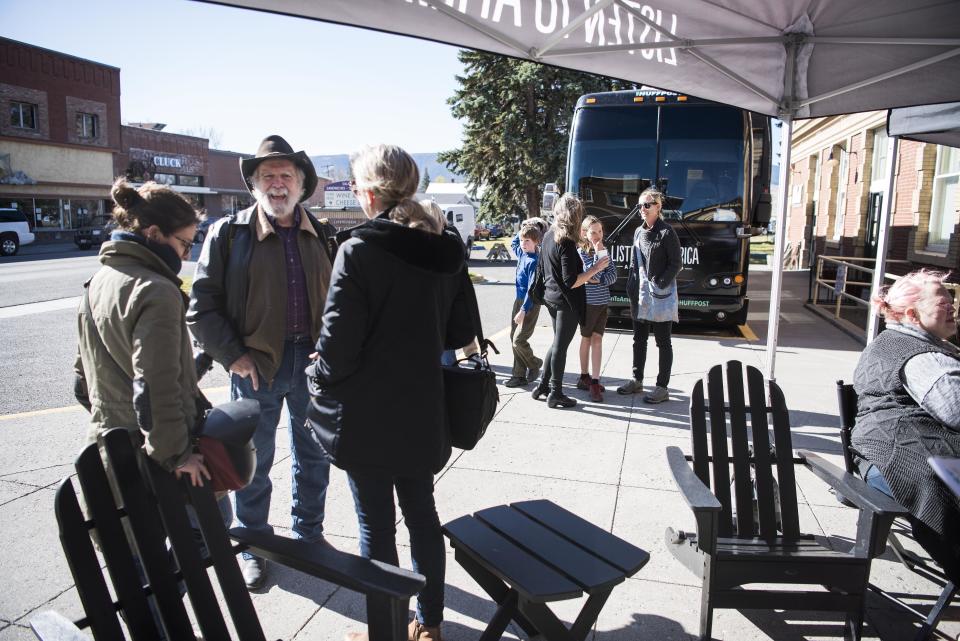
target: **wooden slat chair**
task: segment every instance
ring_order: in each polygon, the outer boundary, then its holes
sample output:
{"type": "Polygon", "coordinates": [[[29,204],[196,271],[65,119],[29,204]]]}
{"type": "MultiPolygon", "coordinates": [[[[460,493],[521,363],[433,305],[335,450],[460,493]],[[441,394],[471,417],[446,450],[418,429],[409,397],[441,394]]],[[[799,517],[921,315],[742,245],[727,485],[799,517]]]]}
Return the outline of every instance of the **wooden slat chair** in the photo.
{"type": "MultiPolygon", "coordinates": [[[[888,543],[896,558],[909,570],[938,586],[940,592],[936,601],[928,614],[924,614],[897,596],[871,583],[868,587],[877,594],[909,613],[921,623],[913,641],[924,641],[931,638],[940,620],[957,593],[957,587],[934,561],[924,558],[905,547],[899,537],[912,539],[911,526],[906,519],[898,519],[894,524],[888,536],[888,543]]],[[[852,444],[852,431],[856,420],[858,396],[851,384],[845,384],[842,379],[836,382],[839,412],[841,440],[846,471],[860,477],[860,471],[856,461],[858,454],[852,444]]]]}
{"type": "Polygon", "coordinates": [[[231,636],[207,570],[211,565],[239,641],[264,641],[265,637],[235,557],[242,549],[366,595],[368,627],[371,640],[398,641],[405,639],[409,599],[426,583],[422,575],[338,551],[331,547],[237,528],[227,532],[212,491],[208,487],[194,488],[186,478],[178,481],[135,448],[126,429],[107,431],[99,443],[110,465],[106,469],[97,443],[84,448],[76,462],[77,477],[91,520],[82,513],[71,478],[64,479],[56,492],[55,509],[61,542],[86,616],[74,623],[47,611],[30,622],[36,634],[43,641],[87,638],[79,629],[88,628],[97,641],[153,641],[160,638],[156,620],[161,621],[168,640],[194,640],[195,634],[181,594],[181,581],[189,597],[196,622],[205,641],[227,641],[231,636]],[[208,554],[206,559],[188,515],[187,504],[192,505],[208,554]],[[102,572],[91,535],[94,531],[107,568],[102,572]],[[107,587],[108,578],[116,596],[115,601],[107,587]],[[133,557],[138,556],[145,582],[133,557]]]}
{"type": "Polygon", "coordinates": [[[667,547],[675,557],[702,579],[700,638],[710,639],[714,608],[810,610],[840,611],[846,613],[844,638],[860,639],[871,559],[883,552],[892,520],[905,512],[896,502],[813,453],[801,451],[794,457],[787,407],[780,387],[770,381],[768,406],[767,383],[757,368],[746,367],[746,396],[741,362],[729,361],[725,368],[717,364],[707,374],[707,399],[702,379],[695,384],[690,399],[691,456],[685,456],[679,447],[667,447],[667,458],[676,483],[695,516],[696,533],[686,533],[667,528],[667,547]],[[839,552],[800,532],[794,466],[802,464],[861,508],[855,544],[851,552],[839,552]],[[756,583],[784,584],[782,589],[747,589],[743,586],[756,583]],[[823,586],[826,590],[786,589],[786,585],[823,586]]]}

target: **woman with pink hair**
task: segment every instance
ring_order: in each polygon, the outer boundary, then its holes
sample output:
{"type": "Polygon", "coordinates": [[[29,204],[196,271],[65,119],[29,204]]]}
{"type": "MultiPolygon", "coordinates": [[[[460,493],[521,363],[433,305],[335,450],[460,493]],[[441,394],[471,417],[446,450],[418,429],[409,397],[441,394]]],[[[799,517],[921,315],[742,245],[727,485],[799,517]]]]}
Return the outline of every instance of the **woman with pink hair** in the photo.
{"type": "Polygon", "coordinates": [[[945,274],[928,270],[919,270],[902,277],[873,300],[873,304],[886,321],[886,329],[864,350],[854,374],[854,387],[858,395],[858,411],[852,442],[861,472],[869,484],[892,496],[908,510],[915,538],[955,583],[960,579],[960,501],[935,475],[927,462],[929,456],[960,457],[960,349],[946,340],[957,334],[956,304],[944,284],[945,274]]]}

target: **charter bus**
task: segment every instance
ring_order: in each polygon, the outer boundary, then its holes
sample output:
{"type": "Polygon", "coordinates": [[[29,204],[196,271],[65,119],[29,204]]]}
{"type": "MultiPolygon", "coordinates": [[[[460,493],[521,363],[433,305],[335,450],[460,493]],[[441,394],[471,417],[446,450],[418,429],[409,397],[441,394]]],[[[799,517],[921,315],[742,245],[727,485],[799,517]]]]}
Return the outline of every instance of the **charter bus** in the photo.
{"type": "Polygon", "coordinates": [[[581,197],[587,214],[596,216],[602,223],[610,254],[617,267],[618,279],[611,289],[610,317],[629,317],[629,303],[626,293],[627,275],[632,263],[632,241],[636,227],[643,221],[637,207],[640,192],[651,186],[666,194],[661,216],[675,229],[682,247],[683,268],[678,277],[680,321],[722,325],[744,325],[748,309],[747,287],[750,237],[765,228],[770,218],[771,118],[690,96],[645,89],[591,94],[579,98],[572,123],[565,185],[581,197]]]}

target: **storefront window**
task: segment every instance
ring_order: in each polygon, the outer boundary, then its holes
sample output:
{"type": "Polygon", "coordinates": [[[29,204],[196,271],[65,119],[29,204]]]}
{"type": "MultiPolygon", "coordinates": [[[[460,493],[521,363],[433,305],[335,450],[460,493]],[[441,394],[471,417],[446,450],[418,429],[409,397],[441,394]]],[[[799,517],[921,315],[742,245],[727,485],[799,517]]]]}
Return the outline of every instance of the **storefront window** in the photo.
{"type": "Polygon", "coordinates": [[[61,216],[60,201],[52,199],[36,199],[34,202],[34,220],[36,229],[57,229],[61,228],[61,216]]]}
{"type": "Polygon", "coordinates": [[[253,204],[253,200],[251,196],[247,195],[221,195],[221,205],[222,215],[231,215],[249,207],[253,204]]]}
{"type": "Polygon", "coordinates": [[[184,197],[191,205],[194,209],[201,210],[205,208],[205,203],[204,196],[199,194],[193,194],[181,193],[180,195],[184,197]]]}
{"type": "Polygon", "coordinates": [[[154,176],[154,180],[159,184],[168,185],[172,185],[176,184],[176,175],[173,174],[157,173],[154,176]]]}
{"type": "Polygon", "coordinates": [[[202,180],[200,176],[179,175],[178,180],[180,185],[189,186],[193,186],[197,187],[202,186],[202,180]]]}
{"type": "Polygon", "coordinates": [[[77,228],[90,225],[93,218],[100,215],[100,206],[101,202],[97,200],[70,200],[72,219],[72,227],[77,228]]]}

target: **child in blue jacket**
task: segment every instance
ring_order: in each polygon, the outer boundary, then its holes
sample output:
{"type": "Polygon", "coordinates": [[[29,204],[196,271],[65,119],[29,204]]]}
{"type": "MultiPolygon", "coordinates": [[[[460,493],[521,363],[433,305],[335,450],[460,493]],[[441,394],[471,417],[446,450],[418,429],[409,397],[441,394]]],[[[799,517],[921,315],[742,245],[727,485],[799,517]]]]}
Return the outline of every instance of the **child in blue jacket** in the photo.
{"type": "Polygon", "coordinates": [[[508,387],[519,387],[536,381],[543,361],[534,355],[529,340],[535,328],[541,306],[533,301],[529,293],[538,261],[538,245],[542,236],[538,224],[528,224],[523,225],[512,241],[512,248],[517,260],[515,285],[516,289],[516,296],[511,315],[511,338],[514,361],[511,377],[503,384],[508,387]]]}

